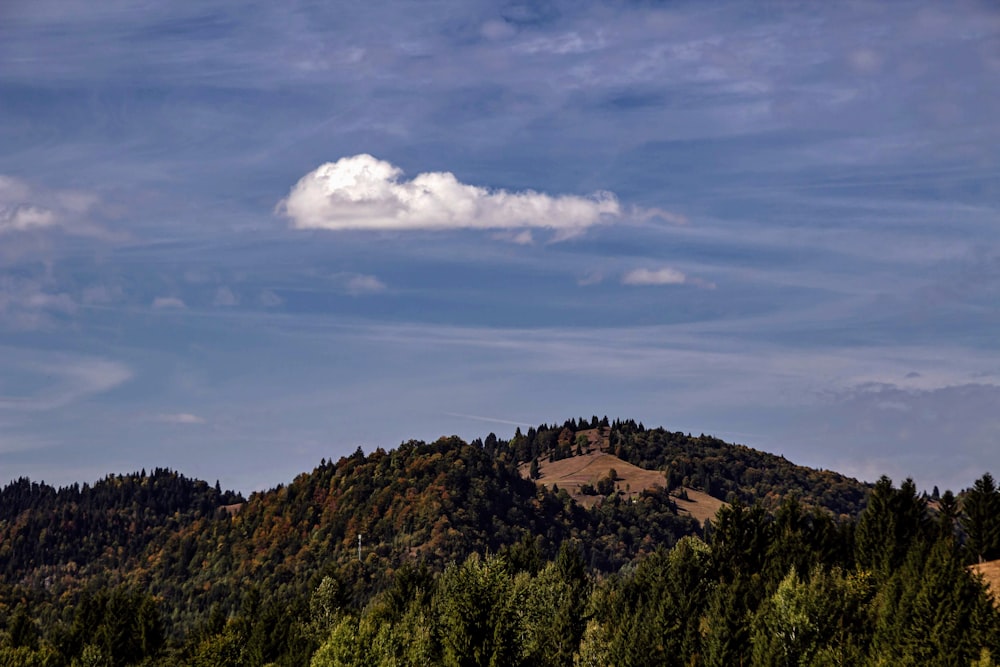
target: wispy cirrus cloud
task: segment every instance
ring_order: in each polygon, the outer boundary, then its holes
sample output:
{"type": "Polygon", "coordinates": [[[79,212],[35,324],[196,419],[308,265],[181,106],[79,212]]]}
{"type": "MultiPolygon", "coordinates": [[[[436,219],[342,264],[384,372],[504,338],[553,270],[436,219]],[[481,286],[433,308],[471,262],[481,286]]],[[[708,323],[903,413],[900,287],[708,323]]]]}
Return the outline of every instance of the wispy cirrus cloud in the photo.
{"type": "Polygon", "coordinates": [[[216,291],[213,300],[213,305],[223,307],[232,307],[239,304],[239,298],[229,286],[220,286],[216,291]]]}
{"type": "Polygon", "coordinates": [[[354,295],[359,295],[383,292],[387,289],[387,285],[374,275],[357,274],[350,277],[347,281],[345,286],[348,293],[354,295]]]}
{"type": "Polygon", "coordinates": [[[275,308],[280,306],[284,303],[284,299],[272,290],[266,289],[259,294],[259,303],[266,308],[275,308]]]}
{"type": "MultiPolygon", "coordinates": [[[[58,408],[110,390],[130,380],[133,376],[132,370],[125,364],[108,359],[62,355],[32,355],[39,358],[25,362],[4,361],[4,355],[0,355],[0,366],[14,391],[5,391],[4,395],[0,395],[0,410],[25,411],[43,411],[58,408]],[[28,392],[21,387],[35,387],[28,392]]],[[[19,357],[28,354],[21,349],[19,357]]]]}
{"type": "Polygon", "coordinates": [[[573,235],[589,227],[621,218],[622,210],[617,198],[609,192],[599,192],[587,197],[572,195],[554,196],[533,191],[511,192],[464,184],[450,172],[431,172],[419,174],[410,180],[403,180],[401,168],[363,153],[322,165],[299,180],[287,197],[278,204],[277,211],[288,218],[295,229],[412,231],[417,230],[478,229],[484,230],[542,228],[553,230],[560,236],[573,235]]]}
{"type": "Polygon", "coordinates": [[[155,416],[153,420],[162,423],[182,425],[196,425],[206,423],[205,418],[199,416],[191,413],[163,413],[155,416]]]}
{"type": "Polygon", "coordinates": [[[77,303],[68,293],[55,289],[51,282],[44,279],[20,278],[9,276],[0,276],[0,328],[10,328],[24,330],[33,330],[47,327],[52,324],[61,316],[72,315],[77,309],[77,303]]]}
{"type": "Polygon", "coordinates": [[[690,276],[679,270],[669,267],[653,268],[639,268],[628,271],[622,275],[621,281],[623,285],[636,287],[653,286],[686,285],[712,290],[716,288],[715,283],[696,277],[690,276]]]}
{"type": "Polygon", "coordinates": [[[667,267],[663,267],[658,269],[640,268],[632,270],[624,274],[621,281],[624,285],[639,286],[670,285],[680,285],[688,282],[687,276],[682,271],[667,267]]]}
{"type": "Polygon", "coordinates": [[[29,205],[18,205],[0,211],[0,232],[7,233],[49,227],[55,225],[56,217],[53,211],[29,205]]]}
{"type": "Polygon", "coordinates": [[[178,297],[168,296],[159,296],[154,298],[151,305],[155,309],[161,310],[178,309],[185,309],[186,305],[184,301],[178,297]]]}

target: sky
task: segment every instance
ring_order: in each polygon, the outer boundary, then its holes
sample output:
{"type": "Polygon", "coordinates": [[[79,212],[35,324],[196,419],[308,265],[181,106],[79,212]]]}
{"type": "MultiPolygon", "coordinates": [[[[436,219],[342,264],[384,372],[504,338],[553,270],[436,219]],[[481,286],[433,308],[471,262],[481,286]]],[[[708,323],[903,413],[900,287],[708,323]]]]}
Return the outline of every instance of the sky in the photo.
{"type": "Polygon", "coordinates": [[[1000,463],[1000,8],[993,2],[491,2],[131,1],[5,0],[0,5],[0,483],[22,476],[59,485],[161,466],[247,492],[288,482],[324,459],[443,435],[511,437],[516,428],[597,415],[723,438],[872,482],[882,474],[958,491],[1000,463]]]}

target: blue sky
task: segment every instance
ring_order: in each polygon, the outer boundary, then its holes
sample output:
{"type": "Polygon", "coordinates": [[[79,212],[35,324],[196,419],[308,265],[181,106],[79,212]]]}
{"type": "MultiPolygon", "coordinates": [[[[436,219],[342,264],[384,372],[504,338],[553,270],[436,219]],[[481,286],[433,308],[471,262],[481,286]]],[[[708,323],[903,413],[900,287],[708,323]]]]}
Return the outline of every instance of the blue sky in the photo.
{"type": "Polygon", "coordinates": [[[1000,464],[1000,14],[994,3],[374,2],[176,2],[9,0],[0,14],[0,478],[30,477],[60,484],[162,465],[243,490],[271,487],[331,457],[446,434],[511,436],[516,426],[604,414],[728,439],[872,481],[882,473],[958,490],[1000,464]]]}

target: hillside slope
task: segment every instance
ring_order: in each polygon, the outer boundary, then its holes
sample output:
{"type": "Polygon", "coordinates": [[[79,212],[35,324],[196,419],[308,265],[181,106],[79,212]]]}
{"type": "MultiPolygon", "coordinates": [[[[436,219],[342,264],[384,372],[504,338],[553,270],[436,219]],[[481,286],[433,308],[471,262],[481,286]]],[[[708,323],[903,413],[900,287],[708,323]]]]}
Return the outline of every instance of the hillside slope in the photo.
{"type": "Polygon", "coordinates": [[[988,474],[957,498],[948,491],[932,504],[907,479],[897,490],[886,477],[871,488],[829,471],[810,470],[757,450],[627,422],[602,423],[595,418],[518,431],[512,439],[408,441],[393,450],[357,451],[246,500],[167,470],[108,477],[94,485],[59,489],[21,479],[0,491],[0,664],[200,665],[250,667],[340,664],[442,664],[473,635],[507,652],[496,664],[574,664],[579,654],[593,664],[704,664],[708,650],[717,664],[734,664],[746,656],[785,655],[774,622],[801,624],[800,608],[787,606],[788,599],[808,602],[811,626],[827,632],[809,640],[814,647],[837,645],[851,664],[865,664],[864,656],[910,655],[905,664],[931,664],[946,646],[967,664],[985,648],[1000,654],[1000,618],[972,571],[992,577],[997,563],[967,569],[975,557],[994,558],[1000,547],[982,540],[995,532],[995,511],[978,534],[970,513],[1000,502],[988,474]]]}
{"type": "Polygon", "coordinates": [[[597,419],[529,429],[508,441],[491,436],[468,444],[453,436],[430,443],[411,441],[389,451],[357,452],[336,462],[326,461],[286,485],[242,499],[169,471],[110,477],[92,487],[57,489],[22,480],[4,488],[0,529],[0,613],[16,599],[35,600],[38,615],[54,618],[85,589],[121,583],[151,593],[171,612],[171,633],[181,637],[214,615],[226,618],[265,593],[271,604],[293,606],[306,599],[324,575],[337,580],[344,604],[359,605],[387,586],[398,568],[419,563],[435,572],[474,553],[504,553],[515,564],[552,559],[565,541],[577,544],[590,570],[609,573],[687,535],[696,534],[728,495],[773,506],[790,494],[840,515],[860,506],[866,487],[835,474],[796,467],[781,458],[711,439],[645,429],[633,422],[599,423],[597,419]],[[584,494],[583,484],[597,485],[613,467],[617,473],[609,494],[584,494]],[[553,483],[536,485],[522,473],[534,460],[553,483]]]}

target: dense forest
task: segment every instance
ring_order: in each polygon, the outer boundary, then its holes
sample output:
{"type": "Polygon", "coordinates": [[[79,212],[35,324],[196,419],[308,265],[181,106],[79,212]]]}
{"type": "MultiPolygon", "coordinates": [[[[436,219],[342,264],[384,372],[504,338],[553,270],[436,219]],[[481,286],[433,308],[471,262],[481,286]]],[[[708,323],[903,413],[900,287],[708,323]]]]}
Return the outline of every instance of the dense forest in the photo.
{"type": "Polygon", "coordinates": [[[519,431],[510,439],[414,441],[321,463],[288,484],[246,497],[164,469],[108,477],[93,484],[57,489],[21,478],[0,491],[0,665],[306,665],[827,665],[892,664],[991,665],[1000,652],[1000,619],[985,586],[966,565],[1000,556],[1000,493],[988,473],[962,493],[921,494],[910,480],[866,485],[832,472],[803,468],[777,456],[720,441],[594,417],[519,431]],[[593,507],[583,507],[564,489],[537,484],[523,470],[538,463],[577,456],[593,442],[623,461],[663,473],[663,483],[629,497],[609,484],[593,507]],[[727,501],[714,518],[701,524],[677,509],[676,498],[688,488],[727,501]]]}

